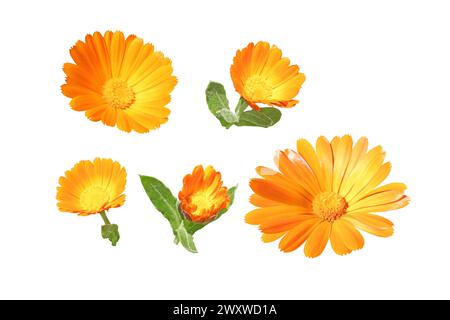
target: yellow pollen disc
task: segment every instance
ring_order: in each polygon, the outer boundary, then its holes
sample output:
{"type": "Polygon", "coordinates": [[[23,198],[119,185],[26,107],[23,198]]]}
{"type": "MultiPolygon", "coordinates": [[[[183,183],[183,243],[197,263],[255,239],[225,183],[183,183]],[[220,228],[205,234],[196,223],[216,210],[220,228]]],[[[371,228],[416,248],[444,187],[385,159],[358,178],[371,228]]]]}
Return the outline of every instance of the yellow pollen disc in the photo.
{"type": "Polygon", "coordinates": [[[267,81],[258,75],[253,75],[246,80],[244,86],[244,94],[247,99],[255,101],[262,100],[266,100],[270,99],[272,95],[273,89],[267,82],[267,81]]]}
{"type": "Polygon", "coordinates": [[[195,205],[197,208],[194,213],[193,211],[192,214],[194,215],[199,215],[202,211],[204,209],[209,209],[213,204],[214,199],[206,192],[198,192],[191,196],[191,203],[195,205]]]}
{"type": "Polygon", "coordinates": [[[105,203],[109,202],[109,193],[103,188],[99,186],[92,186],[87,188],[81,193],[80,198],[80,203],[82,207],[86,210],[94,210],[101,209],[105,203]]]}
{"type": "Polygon", "coordinates": [[[333,192],[324,192],[317,195],[314,199],[312,205],[314,213],[318,216],[323,219],[331,222],[336,220],[345,214],[346,210],[348,206],[344,198],[338,194],[333,192]]]}
{"type": "Polygon", "coordinates": [[[106,100],[108,104],[112,107],[120,109],[125,109],[131,106],[135,101],[135,94],[132,88],[128,86],[127,82],[119,79],[112,78],[106,82],[103,88],[103,96],[106,100]]]}

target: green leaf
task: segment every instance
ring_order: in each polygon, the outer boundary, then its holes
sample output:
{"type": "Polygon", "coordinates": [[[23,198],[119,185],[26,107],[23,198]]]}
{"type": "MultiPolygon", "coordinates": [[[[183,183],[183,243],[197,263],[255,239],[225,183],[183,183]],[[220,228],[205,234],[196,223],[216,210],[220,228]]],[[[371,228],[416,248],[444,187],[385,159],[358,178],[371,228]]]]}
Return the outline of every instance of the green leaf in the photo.
{"type": "Polygon", "coordinates": [[[177,200],[166,186],[159,180],[153,177],[145,176],[140,175],[141,182],[148,196],[155,207],[169,222],[172,228],[172,230],[175,236],[174,243],[176,244],[180,243],[189,251],[196,254],[197,250],[193,240],[192,234],[187,231],[184,224],[185,220],[184,216],[178,211],[178,205],[177,200]]]}
{"type": "Polygon", "coordinates": [[[183,221],[175,231],[176,237],[183,246],[184,248],[193,253],[197,253],[197,251],[193,238],[192,234],[188,232],[186,228],[183,221]]]}
{"type": "Polygon", "coordinates": [[[159,180],[153,177],[145,176],[141,175],[140,178],[143,186],[149,198],[157,210],[162,213],[164,217],[168,220],[172,228],[175,235],[176,235],[176,231],[179,227],[182,221],[182,217],[177,208],[177,199],[173,195],[169,189],[159,180]]]}
{"type": "Polygon", "coordinates": [[[265,107],[267,108],[262,108],[258,111],[254,110],[243,112],[239,119],[239,122],[235,125],[240,126],[253,126],[262,127],[266,128],[274,125],[280,120],[281,116],[281,112],[277,109],[273,107],[265,107]]]}
{"type": "Polygon", "coordinates": [[[112,246],[116,246],[116,245],[120,238],[120,235],[118,229],[118,225],[116,224],[106,224],[101,227],[101,232],[103,239],[109,239],[111,242],[112,246]]]}
{"type": "Polygon", "coordinates": [[[234,202],[235,192],[237,188],[237,186],[235,186],[231,188],[227,192],[230,198],[230,202],[228,206],[224,209],[219,212],[214,219],[208,222],[204,223],[196,223],[192,221],[186,219],[184,222],[186,230],[191,234],[193,234],[197,231],[201,229],[210,223],[220,218],[223,214],[227,212],[233,203],[234,202]]]}
{"type": "Polygon", "coordinates": [[[228,101],[224,87],[222,84],[215,82],[210,82],[206,90],[206,99],[208,107],[211,112],[220,122],[224,127],[228,129],[234,124],[238,122],[238,119],[234,113],[230,110],[228,101]]]}
{"type": "Polygon", "coordinates": [[[228,210],[234,202],[236,190],[237,190],[238,186],[236,184],[236,186],[229,188],[227,192],[230,198],[230,202],[227,208],[226,209],[228,210]]]}

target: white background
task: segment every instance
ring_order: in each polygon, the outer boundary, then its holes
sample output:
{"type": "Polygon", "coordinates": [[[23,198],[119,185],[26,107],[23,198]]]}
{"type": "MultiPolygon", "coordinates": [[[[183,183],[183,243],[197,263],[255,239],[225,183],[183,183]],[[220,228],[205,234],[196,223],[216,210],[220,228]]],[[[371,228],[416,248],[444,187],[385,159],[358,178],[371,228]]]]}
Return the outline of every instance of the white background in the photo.
{"type": "Polygon", "coordinates": [[[0,10],[1,49],[0,58],[1,157],[0,163],[0,298],[140,298],[166,299],[247,298],[263,299],[362,298],[450,298],[449,197],[449,138],[450,76],[449,7],[446,1],[224,1],[41,1],[1,1],[0,10]],[[329,247],[318,259],[306,259],[301,249],[289,254],[280,253],[276,243],[263,244],[257,227],[244,224],[243,217],[250,209],[248,180],[255,175],[254,168],[258,165],[274,166],[272,160],[275,149],[293,147],[300,136],[313,141],[320,135],[329,136],[347,134],[368,136],[371,147],[381,143],[394,167],[388,181],[406,182],[412,202],[407,208],[384,214],[395,222],[395,235],[386,239],[367,235],[364,249],[344,257],[336,256],[329,247]],[[158,130],[143,135],[126,133],[88,120],[68,107],[69,99],[60,94],[60,85],[64,83],[63,63],[70,61],[69,48],[87,33],[109,29],[137,34],[173,60],[173,66],[179,82],[173,93],[170,121],[158,130]],[[233,108],[238,99],[229,76],[229,68],[236,50],[258,40],[266,40],[279,46],[287,57],[300,66],[307,79],[298,97],[300,104],[293,109],[284,111],[281,123],[269,129],[234,127],[226,131],[207,110],[204,94],[209,79],[224,83],[233,108]],[[200,253],[194,255],[175,245],[169,225],[153,207],[141,187],[138,174],[154,175],[164,181],[177,194],[184,176],[198,163],[212,164],[222,172],[226,185],[240,184],[235,204],[225,216],[194,236],[200,253]],[[122,238],[116,248],[100,237],[101,217],[81,217],[57,211],[55,196],[59,176],[81,159],[92,159],[98,156],[114,158],[128,170],[127,200],[124,206],[110,211],[109,218],[119,224],[122,238]]]}

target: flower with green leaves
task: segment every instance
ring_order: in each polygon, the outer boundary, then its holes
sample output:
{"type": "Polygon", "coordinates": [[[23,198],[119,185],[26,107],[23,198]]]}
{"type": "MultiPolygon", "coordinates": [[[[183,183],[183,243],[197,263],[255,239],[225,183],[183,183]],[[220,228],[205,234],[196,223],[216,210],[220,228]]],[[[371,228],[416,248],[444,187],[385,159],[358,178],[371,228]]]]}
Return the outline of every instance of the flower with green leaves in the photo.
{"type": "Polygon", "coordinates": [[[282,51],[266,42],[261,41],[256,44],[250,43],[246,48],[237,51],[230,69],[231,77],[236,91],[241,95],[234,112],[230,110],[229,104],[224,86],[216,82],[210,82],[206,90],[206,99],[210,112],[220,121],[221,125],[228,129],[232,126],[253,126],[266,128],[274,125],[281,119],[281,111],[272,107],[291,108],[299,102],[293,99],[298,93],[305,79],[304,73],[300,73],[298,65],[290,65],[290,60],[282,55],[282,51]],[[264,104],[270,106],[261,108],[258,104],[264,104]],[[245,111],[250,106],[252,110],[245,111]]]}
{"type": "Polygon", "coordinates": [[[185,176],[183,180],[183,187],[178,196],[178,201],[167,186],[159,180],[153,177],[141,175],[140,178],[145,191],[155,207],[169,222],[175,237],[174,241],[176,244],[181,243],[185,249],[196,254],[197,250],[193,238],[194,233],[203,228],[210,223],[216,220],[228,211],[233,202],[235,191],[237,187],[226,188],[223,184],[220,172],[218,172],[211,166],[204,168],[200,165],[195,167],[192,173],[185,176]]]}

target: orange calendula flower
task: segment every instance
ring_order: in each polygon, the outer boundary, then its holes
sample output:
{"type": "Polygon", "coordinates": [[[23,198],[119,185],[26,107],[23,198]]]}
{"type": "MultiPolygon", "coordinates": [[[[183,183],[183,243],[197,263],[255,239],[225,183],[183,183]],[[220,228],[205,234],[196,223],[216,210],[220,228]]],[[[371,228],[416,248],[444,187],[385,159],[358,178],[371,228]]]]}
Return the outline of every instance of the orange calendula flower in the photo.
{"type": "Polygon", "coordinates": [[[173,70],[170,59],[166,58],[161,52],[155,52],[152,44],[146,43],[141,39],[133,35],[124,38],[124,33],[107,31],[104,35],[98,32],[85,36],[85,42],[79,41],[71,48],[70,53],[75,63],[66,63],[63,68],[66,75],[66,83],[62,87],[63,94],[72,99],[70,105],[75,111],[84,111],[87,118],[93,121],[100,121],[109,126],[116,126],[121,130],[128,132],[133,130],[140,133],[144,133],[156,128],[167,121],[170,110],[165,107],[170,101],[170,94],[177,82],[176,78],[172,74],[173,70]]]}
{"type": "Polygon", "coordinates": [[[180,201],[180,208],[183,214],[189,219],[195,222],[200,223],[206,222],[214,219],[221,210],[227,208],[230,202],[230,198],[227,192],[227,188],[223,186],[223,184],[220,172],[218,172],[211,166],[207,166],[205,170],[200,164],[199,166],[195,167],[192,173],[185,176],[183,180],[183,187],[178,196],[180,201]]]}
{"type": "Polygon", "coordinates": [[[93,162],[89,161],[80,161],[70,170],[65,172],[65,176],[60,177],[57,192],[58,207],[60,211],[74,213],[84,216],[100,213],[109,209],[119,207],[123,205],[125,201],[124,191],[126,182],[126,170],[118,162],[114,162],[110,159],[104,159],[96,158],[93,162]]]}
{"type": "Polygon", "coordinates": [[[100,214],[105,224],[101,228],[102,238],[110,240],[112,245],[115,247],[120,238],[118,227],[116,224],[111,224],[106,214],[106,210],[119,207],[123,205],[125,201],[124,191],[126,182],[126,170],[118,162],[114,162],[110,159],[104,159],[96,158],[93,162],[89,161],[80,161],[70,170],[65,172],[65,176],[60,177],[56,197],[58,201],[57,205],[60,211],[74,213],[76,213],[81,216],[86,216],[96,214],[100,214]]]}
{"type": "Polygon", "coordinates": [[[368,140],[362,137],[354,145],[351,136],[336,137],[330,142],[322,136],[317,140],[316,149],[304,139],[297,140],[297,151],[287,150],[277,152],[275,159],[279,171],[259,166],[256,171],[263,179],[252,179],[250,185],[255,194],[251,195],[250,202],[258,208],[248,213],[245,220],[250,224],[259,225],[263,235],[262,240],[267,243],[281,238],[279,245],[280,249],[285,252],[293,251],[305,243],[304,252],[307,257],[317,257],[323,252],[329,240],[334,251],[341,256],[363,247],[364,239],[358,229],[384,238],[393,235],[393,226],[392,222],[374,213],[398,209],[407,205],[410,200],[404,193],[407,186],[402,183],[391,183],[379,186],[390,174],[391,166],[390,162],[384,163],[384,153],[380,145],[368,151],[368,140]]]}
{"type": "Polygon", "coordinates": [[[251,43],[245,48],[236,52],[230,71],[232,80],[236,90],[247,102],[253,109],[259,110],[257,103],[281,107],[293,107],[299,102],[293,99],[298,93],[305,79],[304,74],[299,72],[299,67],[296,65],[290,65],[290,61],[287,57],[282,57],[282,52],[277,47],[266,42],[261,41],[256,44],[251,43]]]}

